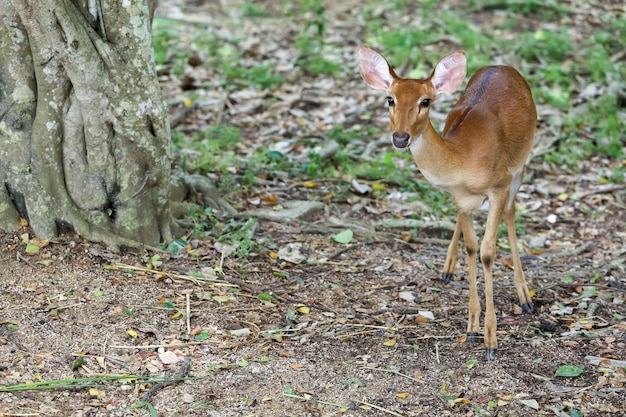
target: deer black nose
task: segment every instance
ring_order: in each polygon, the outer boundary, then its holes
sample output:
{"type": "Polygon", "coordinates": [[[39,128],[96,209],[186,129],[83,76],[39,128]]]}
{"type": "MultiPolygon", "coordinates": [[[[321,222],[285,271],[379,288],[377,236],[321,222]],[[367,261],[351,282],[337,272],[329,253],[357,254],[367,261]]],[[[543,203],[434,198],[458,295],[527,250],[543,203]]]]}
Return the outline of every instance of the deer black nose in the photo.
{"type": "Polygon", "coordinates": [[[398,133],[400,132],[394,132],[392,135],[392,143],[396,148],[401,149],[406,148],[409,142],[410,136],[410,134],[406,132],[398,133]]]}

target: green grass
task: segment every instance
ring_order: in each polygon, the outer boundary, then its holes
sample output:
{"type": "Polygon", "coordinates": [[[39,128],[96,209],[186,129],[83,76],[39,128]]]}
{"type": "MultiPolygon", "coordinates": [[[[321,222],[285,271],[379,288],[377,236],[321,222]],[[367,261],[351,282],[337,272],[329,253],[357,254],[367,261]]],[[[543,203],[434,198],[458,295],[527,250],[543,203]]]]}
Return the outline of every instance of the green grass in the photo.
{"type": "MultiPolygon", "coordinates": [[[[603,181],[624,183],[624,152],[623,133],[626,129],[624,112],[626,64],[619,56],[626,34],[623,17],[598,13],[593,30],[586,28],[589,36],[581,36],[579,28],[567,23],[575,20],[574,11],[555,0],[473,0],[465,8],[441,7],[438,1],[367,0],[361,5],[359,18],[342,16],[356,21],[354,37],[379,49],[395,68],[403,68],[402,76],[423,77],[429,75],[437,60],[460,46],[468,52],[468,76],[480,67],[498,61],[516,66],[528,80],[544,123],[555,124],[558,137],[553,149],[542,157],[547,162],[575,172],[580,161],[599,156],[609,158],[610,164],[600,175],[603,181]],[[560,112],[553,120],[546,115],[560,112]]],[[[239,127],[225,124],[212,127],[187,139],[174,131],[174,144],[191,152],[183,152],[183,166],[187,171],[214,175],[227,198],[252,188],[260,175],[280,175],[295,181],[333,181],[335,194],[330,201],[343,201],[350,192],[350,179],[386,185],[372,193],[372,198],[384,198],[391,189],[414,193],[411,198],[422,201],[436,213],[452,216],[454,209],[451,199],[419,177],[417,170],[407,154],[383,148],[366,161],[359,157],[365,144],[388,133],[371,123],[350,121],[315,133],[339,143],[339,151],[326,159],[312,150],[320,142],[304,138],[293,138],[301,149],[310,149],[303,159],[261,146],[243,156],[248,146],[239,127]]],[[[283,38],[293,55],[294,73],[278,73],[276,61],[269,57],[261,61],[242,55],[242,44],[245,34],[233,30],[232,37],[224,38],[202,26],[191,31],[187,25],[164,19],[156,19],[153,30],[156,62],[178,75],[182,75],[193,50],[201,56],[203,63],[215,74],[205,87],[233,91],[245,88],[279,91],[296,83],[335,78],[342,82],[358,77],[354,61],[346,62],[344,47],[331,37],[335,10],[319,0],[304,0],[280,3],[271,11],[262,3],[247,0],[237,3],[239,18],[275,25],[288,18],[293,24],[283,38]]],[[[229,224],[216,213],[196,207],[190,215],[196,222],[198,232],[227,237],[249,252],[251,243],[246,240],[250,229],[244,222],[229,224]]]]}
{"type": "MultiPolygon", "coordinates": [[[[626,34],[624,19],[607,13],[601,17],[602,22],[577,44],[572,40],[579,30],[575,26],[553,26],[559,19],[572,13],[570,9],[555,1],[477,0],[470,3],[471,9],[441,9],[432,1],[417,2],[422,24],[390,24],[394,16],[403,16],[406,2],[391,2],[384,16],[376,15],[367,16],[368,33],[365,41],[380,49],[394,67],[408,69],[409,73],[403,76],[422,77],[429,75],[434,65],[450,49],[432,48],[433,44],[442,39],[455,40],[468,54],[468,76],[480,67],[492,63],[494,56],[504,56],[510,64],[520,68],[530,84],[538,106],[548,106],[565,112],[564,124],[554,150],[544,157],[548,161],[576,171],[577,161],[588,159],[594,155],[603,155],[613,158],[624,159],[623,133],[626,129],[624,112],[620,107],[617,94],[620,90],[623,102],[625,94],[626,65],[623,60],[616,61],[611,58],[621,51],[626,34]],[[471,14],[495,9],[505,12],[495,31],[489,25],[477,26],[471,14]],[[601,94],[582,100],[578,97],[580,80],[587,80],[582,89],[593,83],[601,94]],[[514,30],[516,35],[508,38],[500,35],[499,30],[514,30]]],[[[610,176],[610,181],[623,182],[622,170],[618,168],[615,175],[610,176]]],[[[379,1],[370,1],[371,11],[379,5],[379,1]]]]}

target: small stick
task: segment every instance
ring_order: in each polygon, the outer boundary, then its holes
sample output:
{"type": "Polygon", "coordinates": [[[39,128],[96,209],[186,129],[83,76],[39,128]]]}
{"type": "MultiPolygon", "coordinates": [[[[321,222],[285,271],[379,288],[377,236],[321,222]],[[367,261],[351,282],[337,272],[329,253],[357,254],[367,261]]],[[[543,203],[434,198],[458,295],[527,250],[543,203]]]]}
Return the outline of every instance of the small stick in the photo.
{"type": "Polygon", "coordinates": [[[187,333],[190,334],[191,334],[191,329],[190,318],[191,314],[190,299],[190,294],[186,294],[186,315],[187,333]]]}
{"type": "Polygon", "coordinates": [[[209,340],[202,341],[193,341],[185,343],[171,344],[164,344],[142,345],[112,345],[108,347],[115,349],[157,349],[162,347],[165,348],[183,348],[195,345],[205,345],[211,343],[220,343],[219,341],[209,340]]]}
{"type": "Polygon", "coordinates": [[[391,373],[417,382],[421,382],[420,380],[394,370],[381,368],[377,368],[371,367],[363,366],[360,368],[365,369],[377,371],[391,373]]]}
{"type": "MultiPolygon", "coordinates": [[[[165,382],[161,382],[154,385],[142,396],[141,402],[145,402],[153,395],[159,390],[163,389],[166,386],[180,381],[167,381],[165,382]]],[[[192,357],[186,357],[178,371],[176,377],[181,378],[185,377],[192,357]]]]}
{"type": "Polygon", "coordinates": [[[106,373],[108,369],[108,365],[106,357],[106,352],[108,340],[108,335],[105,335],[105,340],[103,346],[102,353],[104,368],[104,372],[106,373]]]}
{"type": "Polygon", "coordinates": [[[376,405],[365,402],[359,400],[355,400],[355,402],[360,403],[369,407],[371,407],[388,414],[396,416],[403,417],[403,415],[387,409],[381,407],[376,405]]]}
{"type": "Polygon", "coordinates": [[[17,258],[18,261],[22,261],[33,268],[33,269],[37,269],[37,267],[22,255],[21,254],[20,252],[16,252],[17,258]]]}

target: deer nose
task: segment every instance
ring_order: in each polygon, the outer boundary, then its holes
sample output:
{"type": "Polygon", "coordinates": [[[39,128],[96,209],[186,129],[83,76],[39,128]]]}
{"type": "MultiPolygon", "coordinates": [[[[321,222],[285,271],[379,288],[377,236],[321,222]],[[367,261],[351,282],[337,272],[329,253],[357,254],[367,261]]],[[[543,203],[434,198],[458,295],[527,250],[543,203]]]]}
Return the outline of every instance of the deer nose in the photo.
{"type": "Polygon", "coordinates": [[[406,132],[398,133],[400,132],[394,132],[392,135],[392,143],[396,148],[401,149],[406,148],[409,142],[410,136],[410,134],[406,132]]]}

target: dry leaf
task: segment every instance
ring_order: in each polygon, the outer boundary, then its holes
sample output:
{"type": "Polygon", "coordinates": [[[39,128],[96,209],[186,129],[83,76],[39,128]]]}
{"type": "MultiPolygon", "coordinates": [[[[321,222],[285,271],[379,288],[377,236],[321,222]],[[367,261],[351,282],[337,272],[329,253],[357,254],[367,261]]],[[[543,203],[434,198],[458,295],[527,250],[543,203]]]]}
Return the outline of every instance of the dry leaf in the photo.
{"type": "Polygon", "coordinates": [[[91,388],[90,387],[89,392],[90,397],[98,399],[102,399],[102,398],[106,397],[106,392],[102,390],[99,390],[95,388],[91,388]]]}
{"type": "Polygon", "coordinates": [[[164,351],[163,353],[159,353],[158,356],[162,363],[166,365],[174,364],[178,362],[180,359],[174,352],[170,351],[164,351]]]}
{"type": "Polygon", "coordinates": [[[398,341],[394,338],[395,339],[391,339],[383,343],[383,345],[390,347],[395,345],[397,342],[398,341]]]}

